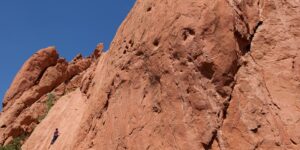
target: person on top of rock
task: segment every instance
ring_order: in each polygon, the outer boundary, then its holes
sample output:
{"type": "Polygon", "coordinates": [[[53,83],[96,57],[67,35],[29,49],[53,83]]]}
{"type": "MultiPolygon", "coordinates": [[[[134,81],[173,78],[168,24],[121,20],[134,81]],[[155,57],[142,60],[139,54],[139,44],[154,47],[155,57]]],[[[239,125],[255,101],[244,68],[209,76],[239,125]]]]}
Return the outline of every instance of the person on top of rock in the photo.
{"type": "Polygon", "coordinates": [[[59,136],[59,132],[57,127],[53,135],[53,137],[51,143],[51,145],[53,145],[59,136]]]}

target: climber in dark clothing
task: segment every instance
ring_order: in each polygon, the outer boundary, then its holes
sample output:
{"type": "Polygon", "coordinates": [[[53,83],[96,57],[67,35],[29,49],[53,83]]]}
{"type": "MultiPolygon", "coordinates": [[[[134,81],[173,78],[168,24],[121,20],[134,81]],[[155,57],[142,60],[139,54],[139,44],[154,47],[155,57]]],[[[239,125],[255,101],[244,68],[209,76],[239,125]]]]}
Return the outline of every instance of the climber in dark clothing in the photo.
{"type": "Polygon", "coordinates": [[[53,145],[59,136],[59,132],[57,127],[55,131],[55,133],[54,131],[52,142],[51,140],[51,145],[53,145]]]}

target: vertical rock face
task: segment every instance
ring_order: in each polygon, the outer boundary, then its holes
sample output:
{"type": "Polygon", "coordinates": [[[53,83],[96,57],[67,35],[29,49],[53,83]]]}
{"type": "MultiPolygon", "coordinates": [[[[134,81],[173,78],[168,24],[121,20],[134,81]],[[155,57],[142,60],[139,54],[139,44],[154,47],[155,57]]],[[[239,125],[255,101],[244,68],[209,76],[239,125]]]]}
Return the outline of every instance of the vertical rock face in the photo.
{"type": "Polygon", "coordinates": [[[250,50],[244,58],[244,64],[240,69],[236,76],[236,83],[228,111],[227,117],[224,122],[221,132],[224,143],[222,143],[224,147],[231,149],[238,147],[265,149],[299,149],[300,137],[300,113],[299,92],[300,88],[298,64],[300,48],[299,44],[300,38],[300,34],[299,1],[260,1],[260,12],[261,23],[257,24],[256,33],[252,38],[250,50]]]}
{"type": "Polygon", "coordinates": [[[300,64],[299,53],[300,29],[299,10],[300,2],[296,0],[280,0],[276,1],[262,0],[174,0],[158,0],[154,1],[146,0],[138,0],[130,13],[119,29],[107,53],[101,55],[102,45],[98,45],[93,55],[85,60],[78,56],[70,64],[54,55],[54,62],[34,69],[37,75],[42,74],[40,78],[36,76],[32,77],[34,82],[22,76],[27,71],[23,67],[17,76],[5,99],[4,111],[0,117],[2,143],[25,132],[33,132],[23,145],[23,149],[166,149],[213,149],[217,150],[236,149],[300,149],[300,117],[299,72],[300,64]],[[59,99],[45,119],[39,124],[32,121],[37,127],[33,128],[18,122],[28,122],[26,116],[38,115],[39,102],[47,92],[55,91],[58,95],[66,88],[73,89],[78,89],[59,99]],[[49,145],[53,131],[56,127],[60,127],[61,135],[53,146],[49,145]],[[65,119],[72,121],[69,116],[73,116],[76,126],[72,126],[69,121],[61,121],[65,119]],[[40,138],[46,139],[41,143],[40,138]],[[51,122],[51,126],[46,126],[51,122]]]}

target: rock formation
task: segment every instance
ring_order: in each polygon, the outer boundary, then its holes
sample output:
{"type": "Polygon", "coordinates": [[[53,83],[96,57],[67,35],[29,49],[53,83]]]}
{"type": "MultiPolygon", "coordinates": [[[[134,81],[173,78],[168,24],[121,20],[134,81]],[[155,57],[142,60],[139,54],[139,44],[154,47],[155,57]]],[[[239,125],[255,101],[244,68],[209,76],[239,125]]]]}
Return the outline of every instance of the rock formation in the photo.
{"type": "Polygon", "coordinates": [[[217,150],[288,149],[300,149],[300,78],[299,74],[300,68],[299,47],[300,37],[300,0],[279,0],[275,1],[265,0],[172,0],[138,0],[119,29],[107,53],[101,53],[103,46],[98,45],[93,55],[87,58],[77,57],[69,63],[59,58],[54,48],[47,48],[40,51],[27,61],[14,80],[4,99],[4,109],[0,117],[0,143],[7,144],[14,138],[24,133],[31,133],[22,146],[24,150],[55,149],[95,149],[148,149],[184,149],[188,150],[209,149],[217,150]],[[56,103],[40,123],[37,118],[46,111],[45,104],[47,92],[56,95],[56,103]],[[50,146],[52,135],[55,128],[59,128],[61,135],[55,144],[50,146]]]}
{"type": "Polygon", "coordinates": [[[65,59],[59,57],[58,53],[54,47],[48,47],[50,48],[41,49],[28,60],[23,66],[16,76],[11,86],[8,90],[3,101],[3,111],[0,117],[0,143],[4,144],[8,144],[12,139],[21,135],[31,133],[43,118],[41,118],[46,112],[47,95],[50,93],[54,95],[58,99],[62,96],[77,89],[81,86],[81,81],[83,76],[88,69],[93,68],[102,51],[101,47],[97,47],[91,57],[84,58],[80,55],[76,56],[69,64],[65,59]]]}

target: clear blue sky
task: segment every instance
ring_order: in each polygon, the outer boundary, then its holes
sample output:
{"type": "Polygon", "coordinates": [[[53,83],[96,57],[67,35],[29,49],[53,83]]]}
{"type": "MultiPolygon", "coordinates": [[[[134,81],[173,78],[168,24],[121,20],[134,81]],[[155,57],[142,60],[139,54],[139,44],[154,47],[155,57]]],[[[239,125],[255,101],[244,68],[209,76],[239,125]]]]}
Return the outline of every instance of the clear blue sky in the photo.
{"type": "MultiPolygon", "coordinates": [[[[0,87],[0,102],[4,95],[15,75],[22,65],[33,53],[42,48],[50,46],[56,46],[61,56],[69,60],[73,58],[76,54],[81,53],[86,56],[90,54],[98,43],[103,42],[107,50],[119,26],[127,15],[136,0],[1,0],[0,3],[0,87]]],[[[2,103],[1,104],[0,111],[2,108],[2,103]]]]}

